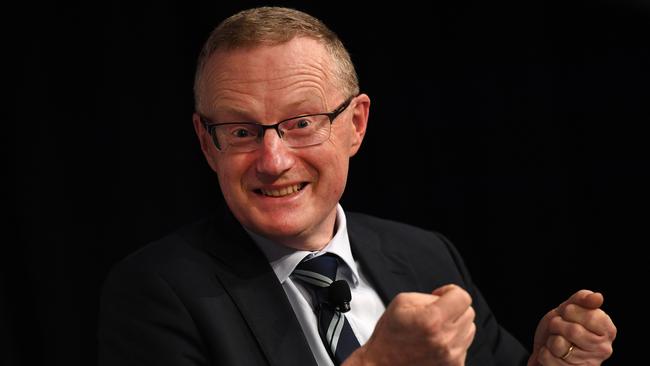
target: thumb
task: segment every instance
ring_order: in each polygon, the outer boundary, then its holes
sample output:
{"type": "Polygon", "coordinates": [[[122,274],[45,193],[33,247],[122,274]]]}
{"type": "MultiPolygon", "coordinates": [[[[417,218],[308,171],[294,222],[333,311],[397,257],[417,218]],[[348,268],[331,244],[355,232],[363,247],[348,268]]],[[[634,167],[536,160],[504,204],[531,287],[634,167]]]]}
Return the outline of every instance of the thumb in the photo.
{"type": "Polygon", "coordinates": [[[566,306],[570,304],[574,304],[587,309],[596,309],[602,306],[604,299],[603,295],[600,293],[584,289],[579,291],[574,294],[567,300],[561,304],[558,308],[559,311],[562,315],[566,306]]]}
{"type": "Polygon", "coordinates": [[[438,296],[442,296],[455,288],[459,287],[458,286],[453,284],[448,284],[437,288],[431,292],[433,293],[431,294],[438,296]]]}
{"type": "Polygon", "coordinates": [[[604,301],[604,297],[601,293],[597,292],[590,294],[585,297],[580,305],[587,308],[594,309],[600,308],[603,305],[604,301]]]}

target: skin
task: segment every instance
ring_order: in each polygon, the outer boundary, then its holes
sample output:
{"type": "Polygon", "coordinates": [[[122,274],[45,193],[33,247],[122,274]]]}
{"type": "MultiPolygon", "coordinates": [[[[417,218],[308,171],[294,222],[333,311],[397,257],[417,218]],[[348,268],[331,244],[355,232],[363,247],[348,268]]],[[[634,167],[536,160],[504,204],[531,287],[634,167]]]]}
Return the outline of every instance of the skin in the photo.
{"type": "MultiPolygon", "coordinates": [[[[319,145],[301,148],[290,148],[272,131],[267,131],[259,149],[253,152],[235,154],[218,151],[196,115],[192,119],[206,159],[218,176],[222,192],[229,207],[240,223],[250,230],[292,248],[303,250],[319,250],[327,244],[333,235],[336,213],[335,208],[345,188],[350,158],[358,151],[366,131],[370,101],[367,95],[361,94],[353,99],[351,105],[333,121],[330,139],[319,145]],[[305,185],[299,192],[283,197],[270,197],[260,194],[260,190],[279,190],[296,184],[305,185]]],[[[200,106],[201,112],[214,121],[224,122],[237,121],[250,121],[269,124],[301,114],[330,112],[350,96],[342,94],[339,81],[331,78],[331,61],[323,46],[313,39],[297,38],[285,44],[241,49],[225,52],[218,52],[212,56],[206,68],[206,79],[203,95],[204,105],[200,106]]]]}
{"type": "MultiPolygon", "coordinates": [[[[330,139],[319,145],[302,148],[288,148],[273,130],[267,131],[258,150],[245,153],[222,152],[217,150],[196,113],[193,117],[194,126],[207,162],[218,177],[221,190],[230,209],[241,224],[251,231],[294,249],[314,251],[322,249],[333,236],[337,205],[345,188],[350,158],[356,154],[364,138],[368,120],[370,101],[367,95],[361,94],[352,99],[350,106],[333,122],[330,139]],[[281,197],[268,197],[260,191],[279,191],[295,185],[302,187],[300,191],[281,197]]],[[[321,44],[312,39],[296,38],[284,44],[237,49],[214,54],[207,63],[199,112],[216,122],[248,121],[269,124],[302,114],[330,112],[350,96],[343,94],[340,81],[332,78],[332,61],[321,44]]],[[[370,339],[347,359],[343,365],[434,365],[457,366],[464,365],[468,349],[475,335],[474,312],[469,294],[457,285],[447,285],[434,290],[432,294],[406,293],[398,295],[390,304],[378,322],[370,339]]],[[[611,355],[616,329],[611,320],[601,309],[602,296],[583,289],[543,317],[536,331],[533,353],[527,365],[598,365],[611,355]],[[567,360],[560,359],[572,343],[576,346],[567,360]]]]}
{"type": "Polygon", "coordinates": [[[612,344],[616,337],[617,329],[609,316],[601,309],[604,299],[602,294],[586,290],[580,290],[559,306],[546,314],[539,323],[535,333],[533,351],[527,366],[550,365],[599,365],[605,360],[610,357],[613,351],[612,344]],[[567,358],[562,359],[571,345],[575,346],[567,358]]]}
{"type": "Polygon", "coordinates": [[[460,366],[464,365],[468,349],[474,337],[476,329],[474,322],[475,313],[471,305],[471,298],[465,290],[453,284],[440,287],[431,294],[413,293],[401,293],[393,300],[378,322],[374,331],[368,342],[354,352],[345,362],[343,366],[370,365],[431,365],[460,366]]]}

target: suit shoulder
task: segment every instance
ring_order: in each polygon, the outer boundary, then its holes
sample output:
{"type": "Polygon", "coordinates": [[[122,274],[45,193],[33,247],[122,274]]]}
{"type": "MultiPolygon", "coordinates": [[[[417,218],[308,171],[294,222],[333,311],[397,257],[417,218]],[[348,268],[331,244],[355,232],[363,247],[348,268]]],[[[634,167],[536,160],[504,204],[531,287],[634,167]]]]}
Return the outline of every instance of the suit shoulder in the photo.
{"type": "Polygon", "coordinates": [[[383,219],[363,214],[354,214],[348,215],[348,230],[352,247],[362,254],[374,250],[378,250],[386,257],[409,268],[417,290],[427,292],[447,283],[454,283],[464,286],[468,285],[469,279],[462,260],[451,242],[445,239],[441,234],[414,226],[390,220],[383,219]]]}
{"type": "Polygon", "coordinates": [[[184,226],[173,232],[138,249],[115,264],[110,271],[109,278],[114,277],[130,276],[136,273],[154,273],[163,277],[172,272],[182,271],[184,267],[191,267],[197,262],[207,262],[208,256],[202,247],[201,238],[204,232],[211,229],[211,219],[207,218],[184,226]]]}
{"type": "Polygon", "coordinates": [[[448,245],[446,238],[438,232],[427,230],[413,225],[356,212],[346,212],[346,215],[353,229],[361,225],[364,229],[369,230],[384,238],[393,238],[402,240],[406,240],[411,243],[424,243],[428,246],[432,245],[439,246],[443,246],[448,245]]]}
{"type": "Polygon", "coordinates": [[[352,237],[358,240],[369,240],[376,243],[384,253],[406,258],[408,263],[428,263],[450,268],[463,267],[462,259],[453,244],[446,237],[439,233],[403,223],[358,213],[346,213],[348,220],[348,231],[352,237]]]}

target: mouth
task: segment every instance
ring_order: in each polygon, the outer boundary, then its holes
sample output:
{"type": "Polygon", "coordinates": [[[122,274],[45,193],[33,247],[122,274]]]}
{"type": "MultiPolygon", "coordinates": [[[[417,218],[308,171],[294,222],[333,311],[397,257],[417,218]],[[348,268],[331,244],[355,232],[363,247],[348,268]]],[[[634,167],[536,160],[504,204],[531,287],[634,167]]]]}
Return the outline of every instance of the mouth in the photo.
{"type": "Polygon", "coordinates": [[[255,189],[254,192],[260,195],[277,198],[293,195],[297,193],[306,187],[308,183],[305,182],[301,183],[290,185],[279,188],[269,189],[263,188],[259,189],[255,189]]]}

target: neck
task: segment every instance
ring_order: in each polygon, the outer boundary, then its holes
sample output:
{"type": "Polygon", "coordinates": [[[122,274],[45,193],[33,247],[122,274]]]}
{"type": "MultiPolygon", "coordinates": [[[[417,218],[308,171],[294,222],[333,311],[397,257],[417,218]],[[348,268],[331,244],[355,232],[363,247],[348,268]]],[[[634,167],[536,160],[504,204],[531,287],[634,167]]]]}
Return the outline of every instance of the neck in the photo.
{"type": "Polygon", "coordinates": [[[335,208],[320,224],[315,227],[296,234],[291,236],[272,236],[261,234],[257,234],[273,242],[294,250],[307,251],[319,251],[325,248],[336,234],[337,226],[337,209],[335,208]]]}

